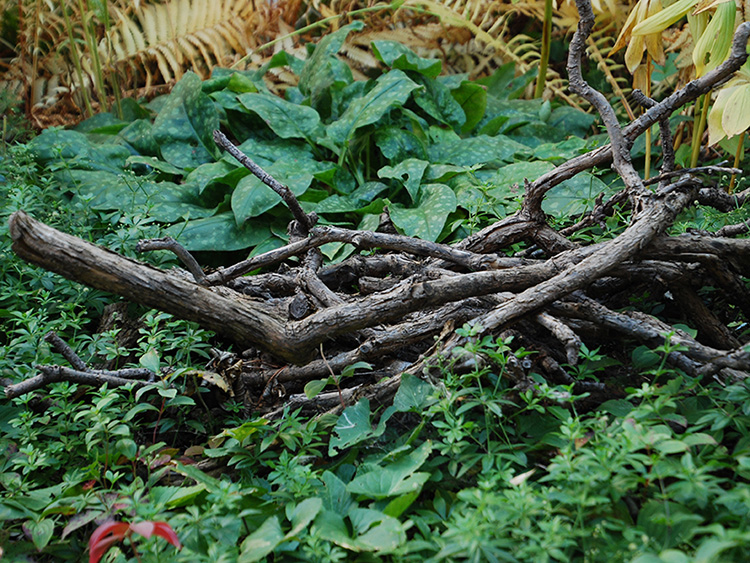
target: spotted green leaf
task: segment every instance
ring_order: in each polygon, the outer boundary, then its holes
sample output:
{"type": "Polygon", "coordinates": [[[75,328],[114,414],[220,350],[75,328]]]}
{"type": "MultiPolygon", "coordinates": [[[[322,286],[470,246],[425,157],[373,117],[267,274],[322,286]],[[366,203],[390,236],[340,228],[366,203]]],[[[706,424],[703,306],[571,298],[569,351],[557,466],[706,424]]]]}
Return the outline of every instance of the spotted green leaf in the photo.
{"type": "Polygon", "coordinates": [[[273,236],[268,225],[249,222],[240,229],[237,225],[233,213],[227,212],[210,217],[189,221],[186,226],[183,222],[176,224],[165,230],[167,234],[177,239],[188,251],[229,251],[246,249],[260,244],[273,236]]]}
{"type": "Polygon", "coordinates": [[[218,156],[218,150],[212,138],[212,131],[219,128],[219,117],[213,102],[201,89],[201,80],[195,73],[187,72],[171,92],[156,118],[152,133],[160,147],[162,158],[181,169],[195,168],[201,164],[215,160],[218,156]]]}
{"type": "Polygon", "coordinates": [[[487,166],[496,166],[506,162],[511,162],[516,155],[523,156],[531,155],[529,148],[503,135],[492,136],[480,135],[472,138],[441,141],[431,146],[428,150],[428,154],[432,163],[450,164],[460,166],[470,166],[481,164],[487,166]]]}
{"type": "MultiPolygon", "coordinates": [[[[249,175],[239,180],[231,198],[232,208],[239,226],[250,218],[258,216],[274,207],[282,201],[279,195],[253,175],[249,175]]],[[[266,169],[268,173],[281,183],[287,186],[297,196],[303,195],[314,179],[313,173],[329,168],[329,164],[322,163],[309,159],[285,159],[276,162],[266,169]]]]}
{"type": "Polygon", "coordinates": [[[399,162],[407,158],[412,157],[425,160],[427,155],[423,141],[412,132],[396,126],[386,126],[377,130],[374,136],[376,144],[381,151],[384,157],[391,162],[399,162]]]}
{"type": "Polygon", "coordinates": [[[431,78],[435,78],[440,74],[442,67],[441,61],[436,59],[429,59],[421,57],[402,44],[395,41],[382,40],[372,42],[373,51],[376,57],[390,68],[417,72],[431,78]]]}
{"type": "Polygon", "coordinates": [[[381,119],[392,107],[404,105],[412,92],[418,85],[407,77],[402,71],[394,70],[378,78],[374,87],[363,97],[352,101],[340,119],[328,126],[327,132],[332,141],[340,147],[345,147],[351,139],[357,129],[374,123],[381,119]]]}
{"type": "Polygon", "coordinates": [[[298,87],[303,94],[309,96],[313,107],[317,107],[317,103],[326,90],[337,84],[342,85],[351,81],[351,72],[346,76],[341,73],[341,66],[335,58],[336,53],[340,50],[349,32],[361,30],[364,24],[358,20],[322,38],[315,48],[314,52],[307,60],[301,72],[298,87]]]}
{"type": "Polygon", "coordinates": [[[114,210],[126,208],[131,209],[141,206],[148,206],[150,217],[159,221],[172,222],[184,217],[196,218],[212,216],[215,210],[200,205],[195,186],[164,181],[158,182],[123,172],[114,173],[105,171],[70,170],[57,176],[64,185],[68,185],[78,199],[85,201],[91,209],[114,210]]]}
{"type": "Polygon", "coordinates": [[[292,103],[270,94],[262,93],[246,93],[237,97],[241,104],[249,110],[258,114],[277,136],[285,139],[292,138],[302,138],[311,142],[321,134],[320,117],[315,109],[310,107],[292,103]]]}
{"type": "Polygon", "coordinates": [[[414,102],[423,109],[426,113],[439,122],[448,125],[458,131],[467,123],[467,115],[464,109],[454,96],[449,88],[436,80],[430,80],[420,76],[417,81],[423,88],[414,92],[414,102]]]}
{"type": "Polygon", "coordinates": [[[124,168],[127,159],[131,154],[126,147],[110,143],[104,144],[93,144],[86,134],[70,130],[46,129],[28,145],[37,160],[42,163],[54,163],[65,160],[66,168],[73,168],[85,170],[103,170],[116,172],[124,168]]]}
{"type": "Polygon", "coordinates": [[[351,193],[345,196],[335,195],[330,196],[318,203],[315,210],[317,214],[332,213],[345,213],[360,210],[374,202],[378,195],[388,188],[386,185],[380,182],[368,182],[356,189],[351,193]]]}
{"type": "Polygon", "coordinates": [[[547,213],[558,217],[581,214],[592,209],[599,194],[612,195],[616,189],[608,186],[597,177],[588,172],[581,172],[572,178],[565,181],[548,192],[542,204],[542,209],[547,213]]]}
{"type": "Polygon", "coordinates": [[[421,180],[429,164],[427,161],[413,158],[404,160],[395,166],[385,166],[378,171],[379,178],[387,178],[396,179],[403,183],[411,197],[412,201],[416,202],[419,193],[421,180]]]}
{"type": "Polygon", "coordinates": [[[425,240],[435,241],[441,233],[448,215],[457,209],[457,201],[454,192],[447,186],[443,184],[429,184],[422,186],[418,204],[415,208],[405,208],[395,205],[390,208],[392,222],[407,235],[421,238],[425,240]]]}

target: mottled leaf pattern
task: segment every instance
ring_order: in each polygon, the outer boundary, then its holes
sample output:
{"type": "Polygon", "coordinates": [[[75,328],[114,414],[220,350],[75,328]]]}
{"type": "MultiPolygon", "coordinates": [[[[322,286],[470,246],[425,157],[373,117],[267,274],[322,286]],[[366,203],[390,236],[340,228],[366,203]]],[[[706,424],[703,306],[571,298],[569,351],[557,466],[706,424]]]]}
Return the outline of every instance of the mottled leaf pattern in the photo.
{"type": "Polygon", "coordinates": [[[404,184],[413,202],[417,201],[421,181],[425,171],[430,163],[426,161],[412,158],[403,161],[395,166],[385,166],[379,170],[378,175],[381,178],[391,178],[396,179],[404,184]]]}
{"type": "Polygon", "coordinates": [[[174,88],[164,104],[155,121],[152,133],[160,148],[162,157],[168,162],[181,169],[192,169],[204,163],[216,160],[219,152],[212,138],[212,131],[219,128],[219,118],[215,106],[209,97],[202,92],[200,78],[192,72],[187,72],[174,88]]]}
{"type": "Polygon", "coordinates": [[[352,102],[339,120],[328,126],[327,131],[330,138],[337,144],[342,147],[347,144],[357,129],[375,123],[385,115],[392,107],[405,104],[410,94],[418,85],[407,77],[403,72],[395,70],[379,77],[374,87],[363,97],[352,102]]]}
{"type": "Polygon", "coordinates": [[[313,108],[291,103],[271,94],[259,93],[249,93],[238,96],[239,102],[249,110],[258,114],[279,137],[285,139],[292,138],[313,139],[321,133],[320,116],[313,108]]]}
{"type": "Polygon", "coordinates": [[[442,69],[442,64],[439,60],[420,57],[407,47],[398,42],[386,40],[379,40],[372,43],[373,51],[376,57],[389,67],[395,69],[418,72],[430,78],[434,78],[438,76],[442,69]]]}
{"type": "Polygon", "coordinates": [[[442,230],[449,214],[456,210],[457,202],[455,194],[446,184],[429,184],[422,186],[418,207],[412,208],[406,208],[394,206],[390,209],[391,218],[396,226],[409,236],[414,236],[431,241],[436,241],[442,230]]]}

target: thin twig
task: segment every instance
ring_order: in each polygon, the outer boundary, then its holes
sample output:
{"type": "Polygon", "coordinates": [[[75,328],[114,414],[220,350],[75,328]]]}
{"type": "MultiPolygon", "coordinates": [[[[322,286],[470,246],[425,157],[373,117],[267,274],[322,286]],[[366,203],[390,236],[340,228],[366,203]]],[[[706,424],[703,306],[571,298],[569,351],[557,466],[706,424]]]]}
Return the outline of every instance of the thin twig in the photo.
{"type": "Polygon", "coordinates": [[[89,371],[82,359],[73,351],[71,347],[58,336],[54,331],[49,331],[43,338],[72,365],[76,370],[84,372],[85,371],[89,371]]]}
{"type": "Polygon", "coordinates": [[[37,366],[41,373],[16,384],[10,385],[5,388],[5,394],[7,398],[11,399],[41,388],[56,382],[66,381],[99,387],[105,383],[112,387],[118,387],[132,384],[135,387],[141,387],[147,384],[148,382],[119,377],[96,371],[81,371],[56,365],[37,366]]]}
{"type": "Polygon", "coordinates": [[[305,234],[313,228],[317,220],[317,216],[314,214],[307,215],[302,208],[293,192],[286,186],[279,182],[258,165],[250,158],[239,150],[224,134],[217,130],[213,132],[214,140],[218,146],[224,149],[250,171],[259,179],[277,193],[285,203],[302,229],[305,234]]]}
{"type": "Polygon", "coordinates": [[[206,276],[198,263],[192,255],[179,243],[173,237],[165,237],[157,239],[140,240],[134,249],[138,252],[142,252],[158,250],[167,250],[172,252],[178,257],[193,276],[196,282],[203,285],[206,283],[206,276]]]}

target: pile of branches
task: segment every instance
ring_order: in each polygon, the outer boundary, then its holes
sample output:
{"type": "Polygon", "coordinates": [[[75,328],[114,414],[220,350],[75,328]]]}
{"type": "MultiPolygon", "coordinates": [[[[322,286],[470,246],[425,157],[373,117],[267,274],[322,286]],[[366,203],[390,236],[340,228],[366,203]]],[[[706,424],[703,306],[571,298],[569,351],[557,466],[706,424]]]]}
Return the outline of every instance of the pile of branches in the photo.
{"type": "MultiPolygon", "coordinates": [[[[698,291],[712,285],[724,303],[750,318],[750,296],[742,277],[750,276],[750,240],[733,238],[750,230],[748,222],[709,232],[670,236],[664,234],[679,213],[695,203],[727,212],[743,204],[750,191],[730,195],[700,179],[698,172],[740,172],[713,167],[676,171],[668,118],[676,110],[730,78],[746,60],[750,23],[739,25],[728,61],[658,103],[637,92],[636,99],[647,111],[623,128],[605,97],[586,83],[581,72],[582,56],[595,19],[588,0],[576,0],[581,19],[570,46],[568,68],[571,90],[591,103],[601,115],[612,143],[572,159],[527,185],[520,210],[452,246],[397,235],[386,213],[377,232],[349,230],[332,226],[316,226],[317,216],[305,213],[292,193],[247,158],[218,130],[214,140],[280,195],[293,215],[288,245],[206,275],[190,254],[171,239],[140,241],[140,251],[172,249],[188,269],[166,271],[129,259],[53,229],[18,211],[9,219],[14,251],[23,259],[77,281],[195,322],[230,339],[242,353],[216,356],[210,368],[232,378],[235,390],[241,389],[247,406],[277,417],[286,404],[320,410],[339,409],[363,396],[382,403],[394,396],[402,373],[426,374],[464,342],[454,329],[470,322],[474,335],[515,336],[518,344],[537,352],[529,361],[509,361],[506,374],[519,388],[531,386],[530,371],[602,399],[613,392],[604,383],[575,381],[562,364],[576,365],[583,337],[638,342],[654,347],[671,340],[667,361],[690,376],[745,377],[750,370],[750,355],[721,315],[705,304],[698,291]],[[569,228],[554,230],[540,207],[547,191],[579,172],[611,163],[626,187],[606,202],[600,197],[594,209],[569,228]],[[615,311],[647,288],[656,289],[699,331],[697,339],[653,316],[635,311],[615,311]],[[664,157],[660,175],[645,182],[634,169],[629,153],[634,141],[654,124],[659,124],[664,157]],[[570,240],[571,234],[601,224],[622,206],[631,209],[630,223],[617,237],[584,247],[570,240]],[[340,241],[368,251],[337,264],[324,266],[320,245],[340,241]],[[340,389],[308,399],[301,391],[306,382],[333,375],[340,389]],[[335,377],[356,362],[370,362],[372,370],[341,382],[335,377]],[[509,249],[523,241],[527,250],[509,255],[509,249]],[[266,273],[245,276],[262,267],[266,273]]],[[[68,350],[73,369],[46,367],[39,376],[5,389],[13,397],[60,379],[93,383],[133,383],[121,373],[90,370],[68,350]]]]}

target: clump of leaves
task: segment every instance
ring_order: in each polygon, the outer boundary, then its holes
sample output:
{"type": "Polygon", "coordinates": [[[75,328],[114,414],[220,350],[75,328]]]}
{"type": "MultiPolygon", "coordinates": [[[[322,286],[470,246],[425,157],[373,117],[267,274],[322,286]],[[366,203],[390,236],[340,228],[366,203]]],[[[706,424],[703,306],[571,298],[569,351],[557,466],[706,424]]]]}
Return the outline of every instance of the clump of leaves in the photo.
{"type": "MultiPolygon", "coordinates": [[[[47,130],[31,146],[38,161],[53,168],[59,185],[76,202],[101,211],[146,207],[150,219],[173,226],[165,229],[191,251],[252,249],[256,253],[284,244],[288,217],[279,197],[231,157],[220,153],[212,141],[212,130],[226,128],[244,152],[295,193],[307,211],[315,211],[324,223],[346,224],[373,230],[386,207],[394,224],[402,233],[434,241],[456,239],[479,227],[479,208],[484,221],[516,210],[519,192],[513,185],[550,170],[553,165],[590,148],[584,139],[594,117],[564,106],[554,107],[548,102],[517,100],[529,78],[515,79],[512,65],[504,66],[482,85],[457,76],[439,76],[441,62],[419,57],[395,41],[374,41],[372,50],[388,70],[374,79],[355,82],[349,68],[335,56],[349,32],[361,26],[353,23],[323,38],[305,62],[281,52],[271,66],[285,66],[299,75],[299,86],[288,90],[284,100],[269,93],[262,79],[264,71],[215,70],[212,78],[202,83],[195,74],[187,74],[170,93],[143,107],[126,100],[124,120],[102,113],[70,131],[47,130]]],[[[556,188],[544,204],[550,213],[582,212],[599,192],[611,191],[600,179],[586,171],[556,188]]],[[[340,243],[322,248],[329,258],[341,257],[349,250],[340,243]]]]}

